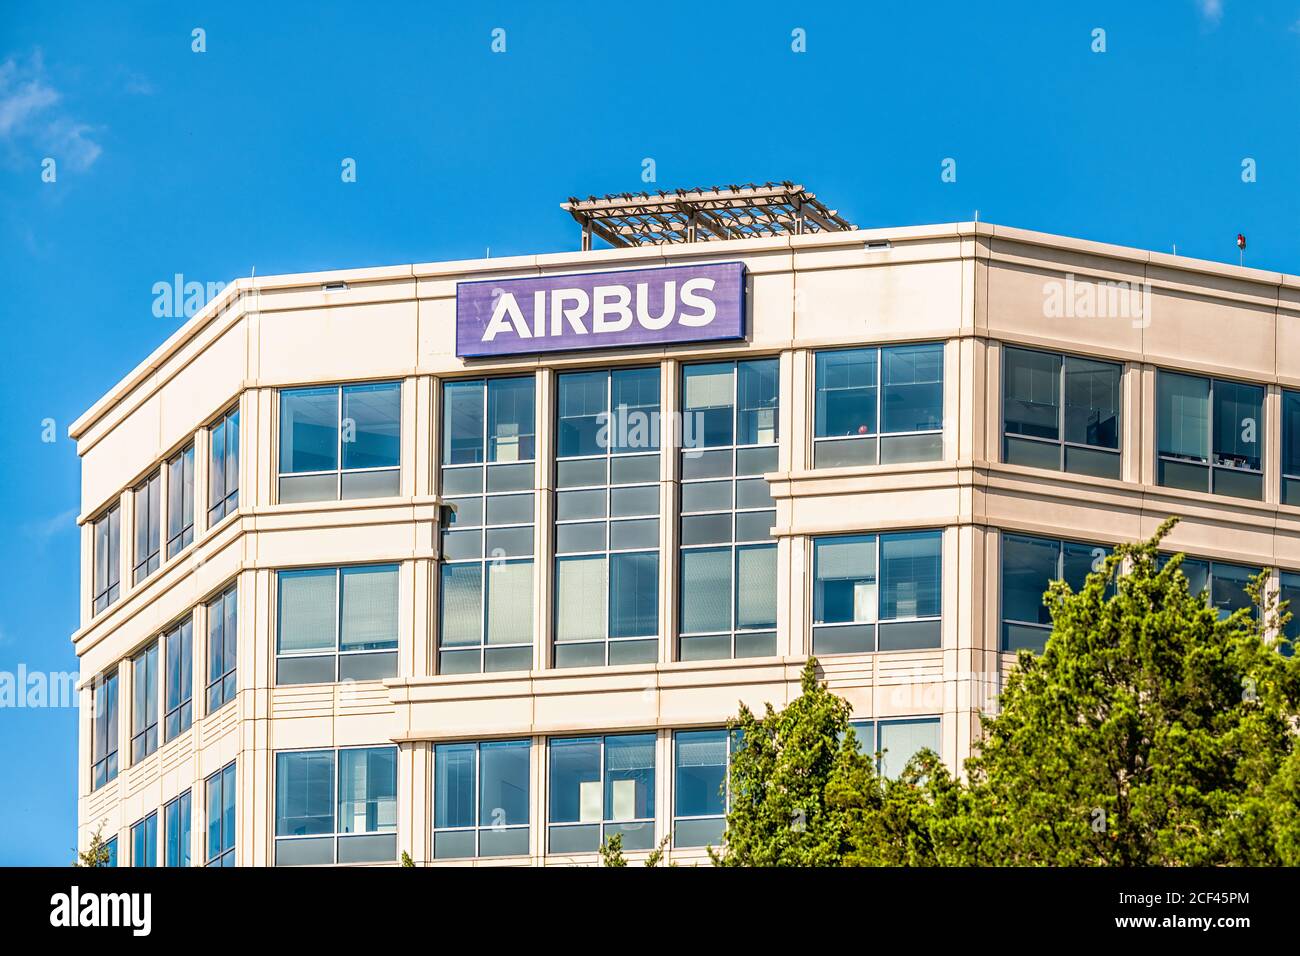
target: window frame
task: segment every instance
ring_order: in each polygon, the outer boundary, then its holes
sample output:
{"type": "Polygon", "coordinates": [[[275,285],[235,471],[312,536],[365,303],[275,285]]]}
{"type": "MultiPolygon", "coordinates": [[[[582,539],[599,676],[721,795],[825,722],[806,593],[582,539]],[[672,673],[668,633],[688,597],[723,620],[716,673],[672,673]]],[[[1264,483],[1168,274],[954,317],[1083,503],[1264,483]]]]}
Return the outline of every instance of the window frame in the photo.
{"type": "Polygon", "coordinates": [[[809,597],[809,641],[812,654],[819,657],[859,654],[934,652],[943,648],[944,580],[944,553],[945,529],[929,527],[882,532],[838,533],[811,536],[808,552],[810,592],[809,597]],[[819,554],[819,543],[832,541],[847,543],[871,543],[875,558],[874,618],[866,621],[818,621],[819,554]],[[887,539],[915,538],[924,535],[937,541],[939,565],[935,591],[938,604],[938,614],[909,617],[884,617],[884,545],[887,539]],[[893,624],[935,624],[935,642],[918,646],[881,648],[881,626],[893,624]],[[832,631],[871,627],[871,645],[869,649],[837,650],[817,649],[818,630],[830,636],[832,631]]]}
{"type": "Polygon", "coordinates": [[[116,666],[96,679],[92,686],[91,717],[91,789],[92,793],[116,779],[120,769],[118,760],[121,712],[119,670],[116,666]],[[103,743],[103,753],[99,752],[103,743]]]}
{"type": "Polygon", "coordinates": [[[560,369],[556,374],[553,425],[556,437],[552,468],[552,635],[550,657],[553,669],[647,663],[657,662],[663,629],[659,605],[662,575],[661,516],[663,453],[662,426],[651,425],[652,433],[658,427],[658,439],[652,448],[617,450],[610,440],[599,453],[560,456],[559,440],[562,412],[560,398],[561,380],[567,376],[604,376],[604,403],[597,420],[604,414],[607,427],[616,421],[614,404],[615,376],[626,372],[653,372],[657,390],[653,414],[662,421],[663,374],[659,364],[560,369]],[[560,569],[563,564],[600,560],[604,569],[603,636],[599,638],[561,641],[558,636],[561,610],[560,569]],[[614,636],[614,567],[616,557],[653,556],[655,568],[655,633],[614,636]],[[603,548],[561,551],[561,529],[602,525],[603,548]],[[561,500],[602,493],[603,516],[560,518],[561,500]],[[619,492],[654,490],[655,510],[615,515],[614,501],[619,492]],[[591,484],[562,482],[562,464],[575,464],[599,461],[603,466],[604,481],[591,484]],[[615,527],[643,526],[654,522],[654,546],[614,547],[615,527]],[[654,458],[654,478],[615,481],[615,462],[654,458]],[[601,652],[599,662],[581,659],[581,651],[594,649],[599,644],[601,652]],[[562,649],[567,657],[572,648],[573,663],[561,663],[562,649]]]}
{"type": "Polygon", "coordinates": [[[92,547],[93,563],[91,604],[93,617],[103,613],[121,598],[121,505],[119,500],[103,511],[92,523],[92,547]],[[103,540],[104,557],[102,570],[100,560],[101,536],[103,540]],[[101,569],[108,579],[100,581],[101,569]]]}
{"type": "Polygon", "coordinates": [[[353,501],[397,497],[401,496],[401,472],[404,437],[403,432],[403,380],[386,378],[372,381],[355,381],[344,383],[330,383],[277,389],[277,433],[275,462],[276,476],[276,503],[295,504],[307,504],[323,501],[353,501]],[[351,389],[365,389],[385,385],[395,388],[397,399],[397,464],[390,465],[348,468],[344,466],[344,420],[345,393],[351,389]],[[306,471],[283,471],[283,451],[286,438],[284,430],[284,397],[297,392],[333,390],[335,406],[334,424],[335,440],[335,468],[306,471]],[[351,475],[382,474],[393,473],[396,477],[396,487],[391,494],[343,495],[344,478],[351,475]],[[328,497],[308,497],[285,500],[283,486],[285,478],[321,478],[332,475],[335,479],[334,494],[328,497]]]}
{"type": "Polygon", "coordinates": [[[163,812],[162,866],[167,867],[189,867],[192,862],[192,789],[187,789],[165,804],[163,812]],[[175,842],[177,853],[174,859],[171,852],[173,844],[172,838],[173,825],[180,831],[175,842]]]}
{"type": "Polygon", "coordinates": [[[238,401],[208,424],[207,527],[211,529],[237,510],[239,505],[240,477],[239,471],[242,433],[240,427],[240,406],[238,401]],[[217,500],[214,482],[219,470],[221,477],[221,497],[217,500]],[[220,434],[221,448],[219,454],[216,446],[220,434]],[[234,488],[228,485],[233,472],[234,488]]]}
{"type": "MultiPolygon", "coordinates": [[[[1008,618],[1006,610],[1007,601],[1006,544],[1008,538],[1054,544],[1056,548],[1056,562],[1055,577],[1048,579],[1047,586],[1058,580],[1064,580],[1066,552],[1066,545],[1073,545],[1092,549],[1094,570],[1089,573],[1095,573],[1097,562],[1115,553],[1112,546],[1069,538],[1057,538],[1014,531],[999,530],[999,579],[998,602],[999,640],[999,653],[1016,653],[1021,647],[1012,648],[1008,646],[1008,625],[1020,628],[1030,628],[1044,632],[1044,645],[1054,625],[1008,618]],[[1097,551],[1104,552],[1098,556],[1097,551]]],[[[1043,651],[1025,647],[1039,655],[1043,651]]]]}
{"type": "Polygon", "coordinates": [[[162,691],[162,705],[163,743],[168,743],[190,730],[193,724],[193,674],[194,668],[193,611],[164,631],[160,639],[163,672],[160,687],[162,691]],[[177,652],[181,659],[179,674],[180,685],[177,689],[177,703],[172,707],[172,655],[177,652]],[[175,635],[177,647],[173,652],[172,639],[175,635]],[[176,716],[174,731],[172,716],[176,716]]]}
{"type": "Polygon", "coordinates": [[[132,696],[131,719],[131,766],[136,765],[156,752],[160,745],[160,684],[158,672],[161,655],[161,641],[155,637],[131,656],[131,682],[132,696]],[[151,675],[154,687],[151,694],[148,686],[151,675]],[[146,678],[141,681],[142,671],[146,678]]]}
{"type": "Polygon", "coordinates": [[[735,755],[743,744],[741,731],[714,727],[679,728],[672,732],[671,765],[672,774],[671,838],[670,843],[674,849],[698,849],[715,844],[707,843],[683,842],[678,840],[678,828],[680,822],[695,823],[719,822],[721,826],[718,838],[719,844],[725,836],[726,820],[732,806],[731,767],[735,755]],[[723,810],[722,814],[680,814],[678,808],[681,789],[679,778],[679,749],[681,736],[691,735],[722,734],[726,744],[726,759],[723,771],[723,782],[719,796],[722,798],[723,810]]]}
{"type": "Polygon", "coordinates": [[[205,802],[206,816],[204,866],[229,867],[235,865],[238,825],[237,772],[236,761],[232,760],[216,772],[205,778],[205,802]],[[219,812],[215,823],[216,843],[214,848],[213,839],[214,833],[213,804],[214,786],[217,795],[219,812]]]}
{"type": "Polygon", "coordinates": [[[158,811],[154,810],[136,822],[131,827],[131,842],[132,850],[131,867],[136,868],[155,868],[159,866],[158,819],[158,811]],[[141,862],[142,855],[149,862],[141,862]]]}
{"type": "Polygon", "coordinates": [[[811,423],[811,460],[813,469],[844,467],[866,467],[916,462],[939,461],[944,460],[944,440],[945,420],[947,342],[943,340],[892,343],[887,345],[866,345],[818,349],[813,351],[812,406],[808,418],[811,423]],[[854,435],[820,435],[819,418],[817,411],[819,396],[830,390],[819,388],[821,356],[840,354],[860,353],[873,355],[875,403],[874,422],[871,432],[854,435]],[[885,353],[923,348],[937,349],[939,357],[939,423],[936,428],[900,431],[887,431],[883,429],[886,385],[884,381],[885,353]],[[937,435],[939,439],[938,455],[913,457],[907,456],[882,462],[883,438],[910,438],[937,435]],[[861,443],[872,442],[873,452],[870,461],[817,464],[819,450],[838,444],[861,443]]]}
{"type": "Polygon", "coordinates": [[[381,562],[373,564],[351,564],[282,568],[275,570],[275,621],[274,650],[275,672],[273,686],[280,687],[338,683],[345,681],[382,680],[386,677],[342,677],[343,658],[369,656],[377,658],[385,655],[393,657],[393,673],[385,676],[396,676],[400,669],[401,624],[400,615],[402,587],[401,562],[381,562]],[[280,650],[283,623],[282,576],[308,572],[321,572],[334,571],[334,629],[332,649],[318,649],[285,653],[280,650]],[[395,601],[398,620],[390,647],[343,650],[341,645],[345,612],[344,591],[345,572],[368,572],[390,571],[394,576],[397,593],[395,601]],[[289,659],[326,658],[334,657],[333,678],[327,681],[306,681],[284,682],[280,681],[280,661],[289,659]]]}
{"type": "Polygon", "coordinates": [[[133,585],[139,585],[160,568],[162,551],[161,500],[162,468],[157,468],[131,489],[134,514],[133,559],[133,585]],[[142,519],[145,524],[143,536],[140,527],[142,519]],[[145,543],[143,556],[141,546],[142,536],[145,543]]]}
{"type": "Polygon", "coordinates": [[[1159,487],[1210,494],[1242,500],[1264,502],[1264,476],[1269,465],[1266,452],[1266,434],[1268,395],[1268,386],[1260,383],[1208,375],[1162,367],[1157,369],[1155,396],[1155,451],[1156,483],[1159,487]],[[1206,399],[1206,456],[1202,461],[1194,457],[1162,452],[1163,436],[1161,431],[1162,387],[1165,377],[1171,376],[1204,381],[1208,385],[1206,399]],[[1220,456],[1215,432],[1217,423],[1216,390],[1220,385],[1258,389],[1260,393],[1259,416],[1256,426],[1256,444],[1259,451],[1259,467],[1255,470],[1217,461],[1220,456]],[[1165,483],[1165,463],[1205,469],[1205,488],[1187,489],[1184,485],[1165,483]],[[1259,495],[1241,495],[1218,489],[1218,478],[1220,473],[1258,477],[1259,495]]]}
{"type": "Polygon", "coordinates": [[[191,440],[179,452],[167,459],[166,466],[168,478],[166,511],[167,519],[167,535],[166,553],[168,562],[173,560],[195,541],[196,456],[195,442],[191,440]],[[185,494],[187,482],[189,494],[185,494]]]}
{"type": "Polygon", "coordinates": [[[533,763],[533,742],[531,738],[507,738],[501,739],[438,742],[433,745],[432,773],[433,777],[432,795],[433,803],[431,834],[432,856],[434,860],[471,859],[499,859],[527,856],[531,854],[533,795],[532,791],[533,763]],[[483,750],[484,746],[512,746],[527,752],[527,771],[524,790],[527,806],[524,824],[484,825],[482,821],[483,750]],[[474,747],[472,810],[475,823],[471,826],[438,826],[438,776],[440,759],[439,752],[445,747],[474,747]],[[525,850],[519,854],[482,853],[482,831],[523,831],[525,850]],[[474,852],[471,856],[457,855],[440,855],[438,851],[438,834],[455,834],[473,833],[474,852]]]}
{"type": "MultiPolygon", "coordinates": [[[[851,718],[849,724],[859,739],[859,753],[872,758],[875,771],[880,777],[885,777],[885,753],[880,746],[880,726],[910,724],[919,724],[934,725],[938,734],[938,746],[933,750],[942,760],[943,726],[942,714],[932,715],[922,714],[887,718],[875,717],[851,718]],[[858,729],[863,726],[870,726],[872,734],[872,751],[863,751],[858,729]]],[[[909,762],[916,751],[904,763],[909,762]]]]}
{"type": "Polygon", "coordinates": [[[648,830],[649,838],[641,847],[624,839],[624,850],[651,850],[655,847],[657,806],[658,762],[658,735],[655,731],[600,734],[566,735],[547,738],[545,830],[546,853],[550,855],[569,856],[597,853],[613,834],[639,833],[648,830]],[[600,821],[557,821],[553,819],[556,788],[554,780],[556,747],[575,746],[593,743],[599,743],[599,781],[585,781],[599,783],[602,808],[600,821]],[[633,738],[647,738],[651,754],[650,783],[647,787],[650,815],[617,820],[611,805],[611,769],[609,765],[609,741],[613,739],[631,740],[633,738]],[[554,831],[561,830],[577,831],[586,828],[596,828],[597,845],[589,849],[554,849],[554,831]]]}
{"type": "MultiPolygon", "coordinates": [[[[776,550],[777,542],[770,529],[776,524],[776,506],[763,475],[779,467],[781,394],[780,385],[780,355],[741,359],[688,362],[681,364],[677,391],[684,436],[687,414],[686,394],[689,369],[713,366],[731,366],[731,443],[676,448],[678,469],[675,482],[676,503],[673,516],[677,533],[673,572],[677,580],[677,594],[674,602],[675,658],[680,661],[733,660],[778,656],[778,622],[769,627],[738,627],[740,590],[737,575],[741,551],[776,550]],[[686,585],[688,553],[725,552],[729,559],[728,629],[688,630],[686,626],[688,591],[686,585]],[[740,443],[740,366],[761,364],[773,367],[776,385],[771,442],[740,443]],[[727,540],[685,543],[687,526],[691,519],[715,519],[727,517],[729,527],[727,540]],[[726,507],[687,508],[688,488],[726,483],[729,503],[726,507]],[[730,471],[719,475],[687,476],[687,463],[711,454],[727,453],[730,471]],[[742,537],[740,530],[742,516],[760,516],[768,513],[772,518],[763,537],[742,537]],[[741,506],[742,486],[760,491],[767,503],[741,506]],[[713,646],[726,638],[728,651],[725,656],[714,653],[713,646]],[[742,456],[759,460],[741,471],[742,456]],[[772,465],[771,469],[761,467],[769,457],[772,465]]],[[[775,593],[778,570],[771,585],[775,593]]]]}
{"type": "Polygon", "coordinates": [[[205,602],[207,635],[206,642],[206,713],[212,714],[237,698],[238,691],[238,581],[231,583],[205,602]],[[214,621],[220,621],[221,661],[222,671],[214,677],[212,670],[213,664],[214,621]],[[226,612],[227,601],[233,610],[234,635],[227,634],[226,630],[229,616],[226,612]],[[227,661],[226,649],[231,652],[227,661]],[[220,691],[214,699],[213,691],[220,691]],[[213,614],[215,606],[219,613],[213,614]]]}
{"type": "Polygon", "coordinates": [[[535,630],[530,632],[527,642],[489,642],[489,574],[500,565],[528,565],[530,569],[530,601],[537,584],[537,562],[540,556],[537,522],[538,495],[542,493],[536,486],[538,412],[536,374],[503,375],[442,379],[439,389],[441,430],[438,452],[437,476],[440,499],[450,506],[474,501],[479,514],[479,523],[458,528],[456,512],[439,529],[438,594],[436,674],[500,673],[533,669],[535,630]],[[532,393],[532,425],[527,437],[531,438],[531,457],[492,461],[493,436],[489,430],[493,382],[529,382],[532,393]],[[478,567],[478,643],[446,644],[446,587],[456,568],[478,567]],[[448,426],[448,390],[479,385],[481,422],[479,436],[481,456],[479,461],[448,463],[451,451],[451,430],[448,426]],[[526,496],[532,500],[527,521],[488,522],[492,500],[526,496]],[[527,528],[531,542],[528,554],[491,555],[488,541],[495,532],[514,532],[527,528]],[[478,473],[477,491],[447,493],[448,474],[478,473]],[[477,556],[447,558],[449,540],[463,540],[473,533],[477,538],[477,556]],[[491,477],[494,472],[499,475],[528,474],[523,486],[507,480],[505,490],[491,490],[491,477]],[[477,668],[449,667],[449,663],[469,659],[471,651],[477,653],[477,668]],[[495,659],[506,662],[506,666],[487,667],[495,659]]]}
{"type": "Polygon", "coordinates": [[[317,747],[275,751],[272,764],[274,776],[272,783],[272,815],[273,865],[278,867],[311,866],[329,866],[374,863],[392,863],[398,861],[397,837],[399,817],[398,749],[395,744],[383,745],[359,745],[339,747],[317,747]],[[329,754],[331,770],[330,801],[331,831],[326,833],[280,834],[280,785],[283,780],[281,758],[313,754],[329,754]],[[344,762],[341,755],[349,752],[362,753],[372,751],[391,752],[393,768],[392,824],[389,828],[357,831],[340,829],[342,807],[344,762]],[[392,853],[385,857],[373,859],[340,861],[340,844],[361,837],[387,837],[392,837],[392,853]],[[279,846],[308,841],[323,843],[326,839],[330,841],[331,855],[328,862],[308,863],[279,862],[279,846]]]}
{"type": "Polygon", "coordinates": [[[1035,467],[1067,474],[1101,478],[1105,480],[1122,480],[1124,476],[1124,383],[1127,372],[1124,363],[1066,352],[1002,343],[1000,360],[999,449],[1001,462],[1016,467],[1035,467]],[[1113,367],[1118,373],[1118,397],[1115,412],[1116,444],[1114,448],[1066,440],[1066,390],[1067,368],[1071,361],[1084,362],[1113,367]],[[1007,432],[1007,411],[1009,399],[1008,357],[1011,352],[1031,353],[1056,359],[1060,363],[1056,373],[1057,439],[1007,432]],[[1011,462],[1008,455],[1009,439],[1046,446],[1057,445],[1059,450],[1056,468],[1011,462]],[[1114,475],[1099,476],[1084,470],[1067,468],[1070,448],[1110,456],[1116,462],[1114,475]]]}

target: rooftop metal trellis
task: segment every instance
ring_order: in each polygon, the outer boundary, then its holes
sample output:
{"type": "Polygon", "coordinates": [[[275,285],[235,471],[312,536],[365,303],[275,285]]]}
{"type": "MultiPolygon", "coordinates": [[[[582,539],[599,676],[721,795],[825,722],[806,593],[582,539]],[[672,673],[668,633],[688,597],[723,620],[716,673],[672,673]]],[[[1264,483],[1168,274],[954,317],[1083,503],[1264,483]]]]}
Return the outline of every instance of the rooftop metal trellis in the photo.
{"type": "Polygon", "coordinates": [[[855,226],[827,207],[801,185],[788,182],[762,184],[729,185],[644,193],[625,193],[580,199],[573,197],[561,205],[582,227],[582,250],[590,250],[595,236],[616,247],[626,247],[853,230],[855,226]]]}

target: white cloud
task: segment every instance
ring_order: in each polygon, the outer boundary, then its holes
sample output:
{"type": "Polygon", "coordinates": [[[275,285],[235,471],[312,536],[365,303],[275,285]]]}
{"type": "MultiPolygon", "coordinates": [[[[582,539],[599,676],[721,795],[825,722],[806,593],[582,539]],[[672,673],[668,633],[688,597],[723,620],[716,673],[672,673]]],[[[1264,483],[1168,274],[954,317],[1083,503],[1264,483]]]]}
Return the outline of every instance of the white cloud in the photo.
{"type": "Polygon", "coordinates": [[[73,508],[63,512],[38,521],[28,522],[23,527],[24,533],[30,538],[42,545],[51,538],[58,534],[69,532],[75,529],[75,521],[78,509],[73,508]]]}
{"type": "Polygon", "coordinates": [[[0,141],[14,154],[39,153],[39,157],[50,156],[74,169],[84,170],[90,167],[102,153],[102,148],[93,138],[94,128],[61,110],[62,95],[49,80],[41,54],[38,50],[23,63],[12,57],[0,63],[0,141]]]}

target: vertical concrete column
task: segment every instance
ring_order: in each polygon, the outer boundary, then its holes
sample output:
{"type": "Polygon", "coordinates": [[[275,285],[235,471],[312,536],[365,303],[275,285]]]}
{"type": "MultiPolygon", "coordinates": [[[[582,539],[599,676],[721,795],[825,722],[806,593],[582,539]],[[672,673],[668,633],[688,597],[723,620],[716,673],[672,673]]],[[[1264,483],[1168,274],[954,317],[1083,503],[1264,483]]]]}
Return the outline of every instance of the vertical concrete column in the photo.
{"type": "Polygon", "coordinates": [[[974,338],[950,340],[945,346],[944,431],[944,460],[1000,461],[1002,347],[1000,343],[974,338]]]}
{"type": "Polygon", "coordinates": [[[402,497],[409,498],[419,494],[420,480],[427,468],[428,457],[427,448],[421,440],[421,428],[426,424],[421,411],[419,380],[416,376],[407,376],[401,380],[399,404],[400,408],[399,493],[402,497]]]}
{"type": "Polygon", "coordinates": [[[1261,457],[1264,474],[1264,502],[1270,504],[1278,504],[1281,500],[1282,422],[1282,391],[1280,385],[1267,385],[1264,401],[1264,420],[1259,426],[1259,439],[1262,443],[1261,457]]]}
{"type": "Polygon", "coordinates": [[[398,745],[397,786],[398,817],[397,834],[397,859],[405,850],[418,866],[427,862],[431,855],[430,832],[431,809],[428,805],[428,789],[430,743],[426,742],[405,742],[398,745]]]}
{"type": "Polygon", "coordinates": [[[246,391],[241,406],[241,488],[240,493],[241,505],[250,508],[267,506],[277,502],[278,452],[278,391],[272,387],[246,391]]]}
{"type": "Polygon", "coordinates": [[[1128,480],[1150,485],[1157,484],[1156,445],[1158,440],[1156,426],[1157,372],[1154,366],[1129,363],[1126,367],[1124,394],[1124,478],[1128,480]]]}
{"type": "Polygon", "coordinates": [[[655,835],[655,845],[671,834],[672,822],[672,781],[673,773],[672,750],[672,731],[662,727],[657,733],[656,744],[656,767],[659,768],[655,778],[655,802],[656,808],[655,835]]]}
{"type": "MultiPolygon", "coordinates": [[[[781,353],[779,375],[780,419],[778,472],[788,476],[811,468],[812,419],[808,411],[812,406],[813,376],[811,371],[812,353],[803,348],[781,353]]],[[[793,499],[786,497],[777,502],[777,654],[783,656],[802,655],[806,648],[803,626],[804,540],[788,533],[795,521],[793,499]]]]}
{"type": "MultiPolygon", "coordinates": [[[[135,495],[133,489],[127,488],[118,497],[120,522],[119,575],[119,602],[128,599],[135,589],[133,569],[136,561],[135,548],[135,495]]],[[[166,561],[166,468],[164,465],[162,481],[160,487],[160,500],[163,508],[160,518],[160,564],[166,561]]]]}
{"type": "Polygon", "coordinates": [[[659,506],[660,586],[659,615],[660,624],[659,661],[665,663],[677,660],[677,569],[679,565],[677,505],[678,499],[678,480],[683,432],[679,401],[679,363],[665,358],[661,363],[660,431],[661,463],[659,506]]]}
{"type": "Polygon", "coordinates": [[[534,594],[533,669],[538,670],[550,668],[553,611],[552,607],[554,564],[552,543],[553,511],[553,463],[555,454],[554,411],[555,372],[544,367],[536,372],[535,422],[536,426],[535,452],[534,555],[534,594]]]}
{"type": "Polygon", "coordinates": [[[212,503],[210,499],[211,429],[206,425],[201,427],[193,434],[194,454],[194,538],[196,543],[208,528],[208,510],[212,503]]]}
{"type": "Polygon", "coordinates": [[[531,862],[536,866],[544,861],[546,846],[546,821],[547,781],[545,736],[534,736],[531,741],[530,764],[530,848],[531,862]]]}
{"type": "Polygon", "coordinates": [[[95,569],[95,549],[94,526],[93,521],[87,520],[79,526],[81,547],[80,558],[79,622],[81,627],[87,626],[93,618],[93,598],[95,587],[94,573],[95,569]]]}
{"type": "Polygon", "coordinates": [[[133,764],[131,746],[132,730],[134,674],[134,665],[131,655],[126,655],[118,664],[118,753],[119,776],[124,776],[133,764]]]}
{"type": "Polygon", "coordinates": [[[440,436],[439,421],[437,417],[436,380],[429,376],[409,376],[404,387],[404,394],[408,389],[413,393],[412,466],[414,481],[412,494],[419,497],[435,494],[435,474],[441,459],[437,440],[440,436]]]}

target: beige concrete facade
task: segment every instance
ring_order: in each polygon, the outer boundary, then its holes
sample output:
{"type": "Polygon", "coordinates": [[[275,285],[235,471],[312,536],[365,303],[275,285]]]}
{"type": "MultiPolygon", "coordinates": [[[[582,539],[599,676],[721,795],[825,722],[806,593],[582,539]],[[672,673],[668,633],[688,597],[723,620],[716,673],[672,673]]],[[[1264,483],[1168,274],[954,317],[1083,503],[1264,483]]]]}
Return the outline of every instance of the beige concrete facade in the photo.
{"type": "MultiPolygon", "coordinates": [[[[657,732],[656,833],[672,828],[672,732],[724,724],[741,702],[781,706],[791,698],[811,645],[811,538],[825,533],[942,529],[942,646],[938,649],[824,657],[824,676],[861,717],[939,716],[942,757],[955,768],[969,754],[978,719],[1013,659],[1000,652],[999,533],[1005,530],[1108,545],[1149,535],[1170,513],[1184,516],[1170,544],[1200,557],[1300,571],[1300,507],[1280,504],[1281,390],[1300,387],[1300,278],[983,224],[965,223],[793,237],[493,259],[238,280],[196,315],[70,427],[82,460],[82,625],[73,636],[84,687],[116,666],[119,676],[119,776],[91,792],[90,693],[82,694],[79,766],[79,843],[100,823],[126,849],[132,823],[193,788],[192,860],[203,862],[203,780],[233,760],[238,768],[236,855],[239,865],[269,865],[274,853],[274,755],[278,750],[398,744],[398,850],[432,863],[432,747],[440,741],[532,738],[531,855],[486,863],[590,863],[595,855],[552,856],[545,853],[546,739],[554,735],[635,730],[657,732]],[[682,362],[759,356],[780,358],[779,468],[767,476],[776,502],[778,657],[698,662],[676,661],[676,455],[662,455],[659,661],[651,664],[556,670],[548,666],[552,625],[550,551],[554,379],[557,371],[660,363],[663,414],[677,410],[682,362]],[[437,675],[440,381],[528,371],[537,377],[536,550],[533,670],[506,674],[437,675]],[[455,356],[455,286],[458,281],[738,259],[748,266],[749,340],[465,361],[455,356]],[[938,341],[945,343],[942,461],[825,469],[812,467],[813,353],[822,347],[938,341]],[[400,563],[399,677],[380,682],[275,686],[276,570],[353,563],[400,563]],[[1108,480],[1001,463],[1002,348],[1007,343],[1123,363],[1122,478],[1108,480]],[[394,498],[277,504],[278,395],[283,387],[368,381],[401,381],[401,494],[394,498]],[[1263,502],[1176,490],[1156,485],[1155,381],[1161,367],[1265,385],[1263,502]],[[194,622],[194,726],[135,765],[130,762],[131,655],[192,613],[194,622]],[[192,440],[196,450],[195,541],[137,586],[131,586],[132,487],[192,440]],[[204,713],[206,600],[238,582],[238,698],[212,714],[204,713]],[[208,425],[237,403],[242,425],[239,509],[207,528],[208,425]],[[121,503],[121,598],[92,615],[93,520],[121,503]],[[1109,283],[1134,283],[1148,295],[1142,316],[1044,305],[1066,282],[1105,303],[1109,283]]],[[[674,860],[700,860],[701,851],[669,850],[674,860]]]]}

